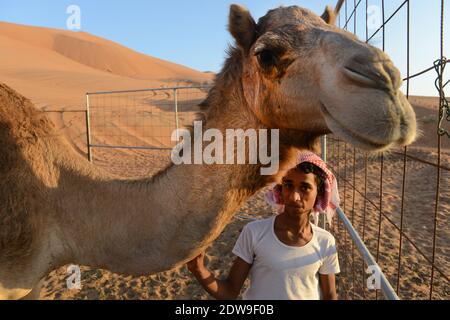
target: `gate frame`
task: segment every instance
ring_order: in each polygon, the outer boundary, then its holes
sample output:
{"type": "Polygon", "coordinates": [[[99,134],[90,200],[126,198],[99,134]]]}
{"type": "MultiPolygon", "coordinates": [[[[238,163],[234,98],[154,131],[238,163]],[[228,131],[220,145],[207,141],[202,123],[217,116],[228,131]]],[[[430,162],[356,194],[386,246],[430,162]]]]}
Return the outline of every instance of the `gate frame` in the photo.
{"type": "Polygon", "coordinates": [[[170,87],[154,88],[131,90],[104,91],[94,92],[87,92],[86,95],[86,133],[87,153],[87,157],[89,162],[93,162],[92,152],[92,148],[126,149],[151,150],[172,150],[172,148],[152,147],[144,147],[122,146],[97,145],[91,143],[91,134],[90,111],[91,108],[90,103],[90,96],[95,95],[115,94],[128,93],[144,92],[165,91],[173,91],[174,95],[174,104],[175,120],[177,139],[179,138],[178,133],[179,126],[178,109],[178,90],[189,89],[210,89],[213,87],[210,85],[200,85],[198,86],[180,86],[170,87]]]}

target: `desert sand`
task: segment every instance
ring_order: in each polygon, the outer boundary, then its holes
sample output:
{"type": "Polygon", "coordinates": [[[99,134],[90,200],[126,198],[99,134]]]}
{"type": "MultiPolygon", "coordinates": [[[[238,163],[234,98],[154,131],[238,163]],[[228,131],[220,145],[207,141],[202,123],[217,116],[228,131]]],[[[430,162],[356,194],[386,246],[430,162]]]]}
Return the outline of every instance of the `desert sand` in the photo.
{"type": "MultiPolygon", "coordinates": [[[[18,25],[0,22],[0,80],[30,99],[40,109],[48,113],[58,130],[80,154],[86,155],[85,92],[121,90],[180,85],[203,84],[212,81],[212,75],[138,53],[113,42],[88,34],[18,25]]],[[[397,284],[399,245],[399,233],[387,218],[400,228],[403,173],[403,156],[393,152],[384,155],[382,191],[380,187],[381,166],[379,157],[370,155],[364,167],[364,154],[341,142],[336,142],[330,137],[328,148],[328,159],[330,166],[338,176],[342,206],[374,256],[379,256],[380,265],[395,289],[397,284]],[[384,216],[379,225],[380,206],[384,216]],[[378,244],[379,226],[381,236],[378,244]]],[[[93,113],[92,134],[93,144],[170,147],[170,132],[175,129],[172,92],[164,91],[157,93],[93,96],[91,101],[93,113]]],[[[211,299],[184,267],[154,275],[136,278],[82,266],[82,290],[69,290],[66,285],[67,265],[47,276],[40,299],[211,299]]],[[[403,230],[419,249],[431,260],[432,254],[437,176],[437,168],[408,158],[406,167],[405,194],[403,204],[403,230]]],[[[170,162],[170,153],[166,150],[93,149],[94,164],[123,179],[151,176],[170,162]]],[[[262,190],[241,207],[233,220],[207,251],[207,266],[219,276],[225,276],[234,258],[231,251],[243,226],[251,220],[268,217],[274,213],[265,201],[262,190]]],[[[337,276],[338,294],[341,299],[375,299],[375,292],[364,289],[365,279],[361,258],[341,224],[335,223],[329,228],[337,240],[342,273],[337,276]]],[[[400,275],[400,299],[428,299],[431,269],[429,264],[403,236],[400,275]]],[[[437,126],[438,102],[437,98],[409,97],[417,114],[422,136],[408,150],[408,154],[437,164],[437,126]]],[[[450,230],[448,226],[450,210],[450,174],[448,170],[441,170],[435,253],[435,264],[448,278],[450,275],[450,230]]],[[[204,90],[195,89],[180,98],[180,126],[189,124],[193,118],[198,104],[205,95],[204,90]]],[[[433,299],[450,299],[450,284],[435,269],[433,299]]],[[[450,144],[448,138],[442,137],[441,165],[450,168],[450,144]]]]}

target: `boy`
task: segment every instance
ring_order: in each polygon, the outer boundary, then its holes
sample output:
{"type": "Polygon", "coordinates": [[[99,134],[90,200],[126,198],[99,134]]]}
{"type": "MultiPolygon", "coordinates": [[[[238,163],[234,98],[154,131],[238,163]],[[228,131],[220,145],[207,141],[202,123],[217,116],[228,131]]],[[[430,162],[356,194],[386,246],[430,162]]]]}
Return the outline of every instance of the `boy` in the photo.
{"type": "Polygon", "coordinates": [[[326,300],[337,299],[335,284],[335,274],[340,272],[334,237],[328,232],[309,222],[311,213],[319,211],[335,211],[339,201],[335,178],[320,158],[311,152],[301,152],[297,166],[288,171],[282,179],[282,184],[275,187],[267,197],[281,207],[280,214],[269,218],[251,222],[244,227],[232,252],[237,256],[226,280],[219,280],[203,265],[204,253],[188,263],[188,268],[194,275],[207,292],[217,299],[236,299],[248,275],[250,274],[250,286],[242,297],[251,300],[288,300],[292,299],[311,300],[322,299],[326,300]]]}

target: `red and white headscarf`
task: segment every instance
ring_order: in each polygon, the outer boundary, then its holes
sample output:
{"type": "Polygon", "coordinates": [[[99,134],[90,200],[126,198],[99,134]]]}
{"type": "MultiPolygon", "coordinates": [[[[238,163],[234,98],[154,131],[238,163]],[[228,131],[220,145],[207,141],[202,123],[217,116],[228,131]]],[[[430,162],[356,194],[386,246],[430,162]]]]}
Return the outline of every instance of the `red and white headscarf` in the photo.
{"type": "MultiPolygon", "coordinates": [[[[325,163],[320,157],[313,153],[308,151],[301,151],[297,159],[296,166],[304,162],[312,163],[321,169],[323,173],[324,183],[324,194],[318,198],[313,209],[313,216],[316,225],[318,221],[318,213],[325,213],[329,224],[331,224],[333,216],[335,215],[337,207],[339,207],[340,200],[338,191],[336,178],[328,168],[325,163]]],[[[284,205],[281,204],[281,190],[278,185],[275,184],[265,195],[266,201],[276,209],[278,213],[282,213],[284,210],[284,205]]]]}

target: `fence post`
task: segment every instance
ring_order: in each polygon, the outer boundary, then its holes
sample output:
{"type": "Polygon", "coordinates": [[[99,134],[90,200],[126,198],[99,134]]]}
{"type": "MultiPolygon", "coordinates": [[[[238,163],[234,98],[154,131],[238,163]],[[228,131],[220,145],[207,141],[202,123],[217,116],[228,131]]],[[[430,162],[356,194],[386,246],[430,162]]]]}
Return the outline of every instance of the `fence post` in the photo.
{"type": "Polygon", "coordinates": [[[174,88],[174,102],[175,112],[176,128],[176,132],[177,144],[179,141],[179,133],[178,131],[179,127],[178,110],[178,101],[177,92],[177,88],[174,88]]]}
{"type": "Polygon", "coordinates": [[[89,162],[92,162],[92,158],[91,141],[90,122],[90,108],[89,95],[87,92],[86,97],[86,125],[87,145],[87,154],[89,162]]]}
{"type": "Polygon", "coordinates": [[[337,208],[338,219],[340,219],[356,246],[358,250],[361,254],[364,260],[368,266],[376,266],[380,271],[379,275],[380,277],[380,289],[387,300],[399,300],[399,298],[391,285],[384,274],[381,270],[376,261],[367,248],[357,232],[354,228],[349,220],[341,209],[337,208]]]}

